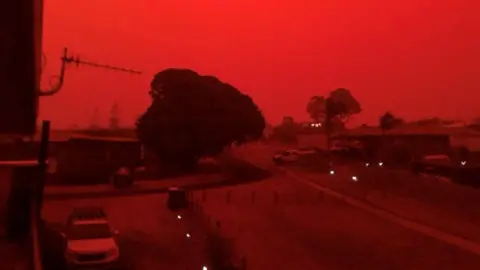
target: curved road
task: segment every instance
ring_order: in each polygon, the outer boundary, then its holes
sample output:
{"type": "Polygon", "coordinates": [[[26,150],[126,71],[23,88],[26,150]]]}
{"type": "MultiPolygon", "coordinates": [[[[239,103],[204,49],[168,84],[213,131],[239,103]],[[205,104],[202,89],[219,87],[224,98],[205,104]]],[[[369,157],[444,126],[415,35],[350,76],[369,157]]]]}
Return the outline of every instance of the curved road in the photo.
{"type": "Polygon", "coordinates": [[[231,189],[225,188],[207,191],[206,194],[196,194],[195,198],[203,205],[204,211],[221,222],[224,234],[235,239],[237,248],[246,254],[248,269],[282,269],[341,270],[353,269],[415,269],[424,270],[457,269],[470,270],[477,269],[480,264],[480,257],[384,220],[332,198],[326,197],[311,189],[281,176],[274,176],[268,180],[248,185],[240,186],[231,189]]]}

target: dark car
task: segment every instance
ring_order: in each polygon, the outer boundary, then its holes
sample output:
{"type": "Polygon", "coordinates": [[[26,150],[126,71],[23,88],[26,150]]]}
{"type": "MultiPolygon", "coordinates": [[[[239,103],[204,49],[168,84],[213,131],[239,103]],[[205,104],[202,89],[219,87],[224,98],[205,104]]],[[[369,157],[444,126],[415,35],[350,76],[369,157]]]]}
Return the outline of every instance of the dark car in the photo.
{"type": "Polygon", "coordinates": [[[185,189],[173,187],[168,189],[167,208],[172,211],[177,211],[183,209],[188,208],[189,204],[189,200],[188,193],[185,189]]]}

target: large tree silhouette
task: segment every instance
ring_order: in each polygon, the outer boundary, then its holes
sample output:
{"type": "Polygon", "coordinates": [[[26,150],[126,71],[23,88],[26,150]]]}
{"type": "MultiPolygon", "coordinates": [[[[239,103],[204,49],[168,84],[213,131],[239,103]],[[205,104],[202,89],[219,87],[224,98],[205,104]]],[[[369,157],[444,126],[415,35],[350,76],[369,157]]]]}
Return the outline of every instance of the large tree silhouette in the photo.
{"type": "Polygon", "coordinates": [[[136,124],[137,136],[146,147],[154,151],[162,163],[183,168],[192,168],[201,157],[218,155],[224,148],[234,144],[241,144],[251,140],[257,140],[262,137],[265,126],[265,121],[260,110],[248,95],[243,94],[234,87],[211,76],[203,76],[191,70],[185,69],[166,69],[156,74],[151,83],[150,95],[152,100],[151,104],[144,114],[139,118],[136,124]]]}
{"type": "Polygon", "coordinates": [[[387,132],[387,131],[399,126],[405,122],[400,118],[396,117],[393,113],[389,112],[384,113],[379,119],[379,126],[382,131],[383,134],[387,132]]]}
{"type": "Polygon", "coordinates": [[[344,126],[347,121],[349,120],[352,115],[357,114],[361,112],[361,107],[359,102],[353,96],[350,91],[344,88],[339,88],[329,93],[328,97],[320,96],[314,96],[309,99],[306,110],[312,120],[322,123],[326,131],[328,147],[330,147],[330,139],[332,132],[344,126]]]}
{"type": "Polygon", "coordinates": [[[383,160],[386,159],[391,162],[402,163],[407,162],[410,158],[411,154],[405,145],[401,144],[395,144],[388,140],[386,136],[387,132],[400,126],[405,124],[405,121],[403,119],[396,116],[391,112],[385,112],[379,119],[379,128],[381,129],[382,133],[381,148],[379,149],[379,153],[377,153],[377,157],[383,160]]]}

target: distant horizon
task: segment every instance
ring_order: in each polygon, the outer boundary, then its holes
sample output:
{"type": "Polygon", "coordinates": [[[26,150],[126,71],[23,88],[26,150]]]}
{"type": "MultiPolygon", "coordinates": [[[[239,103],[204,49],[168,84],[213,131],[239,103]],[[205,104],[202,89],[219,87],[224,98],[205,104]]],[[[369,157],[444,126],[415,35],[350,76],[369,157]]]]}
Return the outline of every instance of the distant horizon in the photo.
{"type": "Polygon", "coordinates": [[[479,1],[424,1],[420,0],[388,1],[381,0],[359,1],[281,1],[274,0],[188,1],[156,1],[152,0],[120,1],[45,0],[43,48],[47,61],[42,72],[42,89],[50,88],[50,79],[59,72],[62,49],[67,47],[73,55],[87,61],[143,71],[141,75],[85,66],[68,66],[63,88],[57,95],[41,98],[38,119],[50,119],[54,128],[67,128],[73,125],[88,126],[95,108],[99,108],[98,115],[100,125],[105,125],[111,105],[118,102],[120,118],[125,126],[132,126],[136,116],[147,110],[150,100],[148,93],[150,82],[156,72],[172,67],[192,69],[198,73],[212,75],[232,85],[251,97],[263,112],[268,123],[277,124],[286,114],[299,121],[307,121],[306,104],[312,95],[325,95],[337,88],[348,88],[361,104],[363,111],[352,119],[350,125],[375,124],[382,113],[391,111],[407,121],[436,116],[447,119],[470,119],[480,116],[480,78],[477,67],[480,62],[479,1]]]}
{"type": "MultiPolygon", "coordinates": [[[[100,125],[94,128],[89,126],[66,127],[61,127],[59,128],[52,125],[52,131],[64,131],[87,130],[93,130],[97,129],[104,130],[116,130],[111,128],[106,125],[100,125]]],[[[463,122],[467,125],[472,124],[474,119],[469,120],[471,121],[462,120],[450,119],[445,119],[437,117],[443,121],[451,121],[459,123],[463,122]]],[[[123,126],[119,126],[117,129],[133,129],[137,128],[133,125],[127,125],[123,126]]],[[[426,120],[431,119],[436,117],[434,116],[435,117],[418,118],[420,119],[411,120],[407,120],[407,124],[408,123],[421,120],[426,120]]],[[[353,128],[360,127],[365,124],[363,124],[359,124],[354,126],[348,125],[347,124],[347,128],[351,129],[353,128]]],[[[305,123],[314,122],[313,120],[301,121],[294,120],[298,123],[305,123]]],[[[378,127],[378,122],[374,124],[370,124],[366,123],[366,125],[370,126],[371,127],[378,127]]],[[[41,119],[37,125],[39,129],[41,126],[41,119]]],[[[274,126],[279,124],[282,122],[280,122],[275,124],[267,123],[268,124],[274,126]]]]}

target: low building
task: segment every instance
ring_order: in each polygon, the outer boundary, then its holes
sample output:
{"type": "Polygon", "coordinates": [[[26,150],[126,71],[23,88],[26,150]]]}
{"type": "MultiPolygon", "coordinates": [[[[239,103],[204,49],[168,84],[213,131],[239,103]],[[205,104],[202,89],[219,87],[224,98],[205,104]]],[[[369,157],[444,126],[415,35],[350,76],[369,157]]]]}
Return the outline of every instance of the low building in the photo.
{"type": "Polygon", "coordinates": [[[445,154],[450,153],[452,148],[451,141],[451,133],[444,129],[428,129],[420,128],[416,129],[406,128],[393,129],[383,133],[378,127],[362,127],[356,129],[350,130],[336,136],[337,139],[348,140],[356,140],[361,142],[364,147],[366,153],[370,156],[378,156],[379,152],[390,149],[402,149],[408,151],[412,156],[432,154],[445,154]]]}
{"type": "Polygon", "coordinates": [[[136,167],[141,163],[142,155],[142,147],[138,140],[134,139],[110,137],[77,136],[72,138],[57,151],[57,171],[59,174],[78,175],[95,175],[93,174],[109,175],[119,167],[123,166],[130,167],[136,167]]]}

